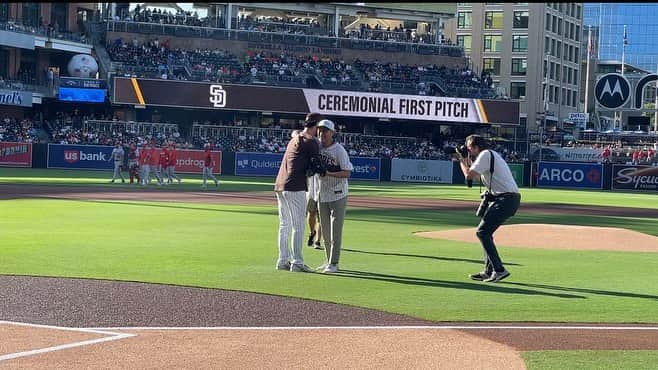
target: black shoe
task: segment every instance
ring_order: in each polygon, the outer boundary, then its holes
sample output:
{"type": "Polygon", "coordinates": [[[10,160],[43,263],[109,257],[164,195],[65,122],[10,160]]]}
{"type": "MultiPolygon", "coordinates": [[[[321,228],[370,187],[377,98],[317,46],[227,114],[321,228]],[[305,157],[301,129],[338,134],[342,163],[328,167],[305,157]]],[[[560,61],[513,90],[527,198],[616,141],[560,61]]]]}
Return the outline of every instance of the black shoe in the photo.
{"type": "Polygon", "coordinates": [[[316,241],[314,244],[314,249],[316,249],[320,250],[324,249],[321,244],[320,241],[316,241]]]}
{"type": "Polygon", "coordinates": [[[489,278],[484,280],[484,282],[490,282],[495,283],[500,281],[510,276],[511,274],[506,270],[504,270],[501,272],[494,271],[489,278]]]}
{"type": "Polygon", "coordinates": [[[311,247],[313,245],[313,241],[316,234],[316,231],[314,230],[312,230],[310,234],[307,242],[307,246],[311,247]]]}
{"type": "Polygon", "coordinates": [[[469,275],[469,276],[472,280],[483,281],[490,278],[491,276],[491,274],[489,274],[483,271],[478,273],[469,275]]]}

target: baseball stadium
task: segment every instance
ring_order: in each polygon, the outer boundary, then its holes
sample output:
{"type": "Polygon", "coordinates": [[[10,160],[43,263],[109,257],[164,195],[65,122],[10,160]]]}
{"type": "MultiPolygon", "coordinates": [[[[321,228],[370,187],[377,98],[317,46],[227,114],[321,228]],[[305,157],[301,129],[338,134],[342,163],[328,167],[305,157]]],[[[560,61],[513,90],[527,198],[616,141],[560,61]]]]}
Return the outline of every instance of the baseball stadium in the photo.
{"type": "MultiPolygon", "coordinates": [[[[546,13],[582,31],[582,3],[486,3],[493,14],[482,17],[483,26],[509,36],[510,51],[517,33],[533,36],[536,19],[542,41],[511,59],[525,58],[523,97],[498,68],[510,60],[478,66],[470,52],[488,39],[464,42],[465,26],[476,28],[476,3],[0,3],[0,272],[0,369],[161,368],[273,369],[296,368],[346,369],[658,369],[658,202],[657,131],[592,131],[565,118],[579,111],[581,80],[563,83],[559,76],[542,85],[541,61],[530,55],[552,34],[546,13]],[[321,147],[328,129],[349,157],[350,167],[339,267],[328,272],[328,236],[314,244],[304,212],[303,265],[312,271],[276,262],[283,220],[278,184],[298,132],[317,124],[321,147]],[[478,224],[488,216],[476,216],[482,194],[507,166],[513,189],[522,195],[519,208],[492,236],[509,276],[473,279],[489,259],[478,224]],[[485,138],[497,161],[486,180],[472,182],[464,167],[472,135],[485,138]],[[326,119],[309,124],[308,113],[318,113],[326,119]],[[467,23],[462,8],[474,8],[467,23]],[[534,114],[543,109],[538,126],[534,114]]],[[[564,51],[585,41],[562,32],[564,51]]],[[[581,64],[565,60],[556,70],[581,69],[581,64]]],[[[324,183],[320,180],[320,223],[324,183]]],[[[600,109],[606,94],[595,94],[600,109]]]]}

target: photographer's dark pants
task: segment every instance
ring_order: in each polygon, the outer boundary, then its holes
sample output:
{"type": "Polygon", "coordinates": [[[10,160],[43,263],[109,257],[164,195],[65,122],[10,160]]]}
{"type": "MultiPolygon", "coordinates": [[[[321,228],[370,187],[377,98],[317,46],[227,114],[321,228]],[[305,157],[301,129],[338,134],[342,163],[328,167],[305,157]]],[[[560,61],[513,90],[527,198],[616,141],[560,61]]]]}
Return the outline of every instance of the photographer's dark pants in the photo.
{"type": "Polygon", "coordinates": [[[493,240],[493,233],[509,218],[515,214],[519,207],[520,203],[520,194],[516,193],[507,193],[497,197],[489,205],[477,228],[476,234],[482,245],[484,252],[485,272],[489,274],[494,270],[500,272],[504,271],[504,268],[493,240]]]}

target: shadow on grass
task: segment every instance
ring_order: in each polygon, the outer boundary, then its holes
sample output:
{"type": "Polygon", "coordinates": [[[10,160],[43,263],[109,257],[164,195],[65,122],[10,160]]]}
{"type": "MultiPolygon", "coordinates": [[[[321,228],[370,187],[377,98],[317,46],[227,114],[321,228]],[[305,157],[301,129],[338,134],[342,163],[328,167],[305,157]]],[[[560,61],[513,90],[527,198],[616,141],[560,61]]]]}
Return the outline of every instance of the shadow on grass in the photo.
{"type": "MultiPolygon", "coordinates": [[[[423,258],[443,261],[456,262],[464,262],[478,264],[483,264],[482,260],[467,259],[459,258],[446,257],[434,256],[420,255],[399,253],[383,252],[376,252],[366,251],[354,249],[342,248],[340,252],[349,252],[367,254],[389,256],[404,257],[423,258]]],[[[513,263],[505,262],[505,265],[519,266],[523,265],[513,263]]]]}
{"type": "Polygon", "coordinates": [[[513,285],[526,287],[546,289],[569,292],[573,292],[612,296],[618,297],[635,298],[649,299],[658,300],[658,296],[654,295],[641,294],[624,292],[612,291],[600,290],[596,289],[578,288],[557,286],[544,284],[535,284],[523,283],[509,282],[508,285],[513,285]]]}
{"type": "Polygon", "coordinates": [[[422,278],[392,275],[364,271],[352,270],[340,270],[340,272],[332,275],[338,277],[382,281],[400,284],[456,289],[495,292],[510,294],[535,295],[574,299],[586,299],[585,296],[563,293],[553,293],[530,289],[518,288],[505,286],[505,283],[479,283],[461,282],[442,280],[435,280],[422,278]]]}

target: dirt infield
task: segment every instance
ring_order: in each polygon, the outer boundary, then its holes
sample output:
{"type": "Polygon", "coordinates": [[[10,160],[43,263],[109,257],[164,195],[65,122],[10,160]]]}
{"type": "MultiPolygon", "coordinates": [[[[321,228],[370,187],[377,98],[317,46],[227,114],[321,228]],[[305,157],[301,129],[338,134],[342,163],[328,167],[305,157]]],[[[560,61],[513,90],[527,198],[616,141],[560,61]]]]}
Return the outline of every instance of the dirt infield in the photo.
{"type": "MultiPolygon", "coordinates": [[[[549,323],[535,325],[502,323],[438,323],[372,310],[309,300],[243,292],[130,282],[0,275],[0,321],[0,337],[13,339],[0,343],[0,368],[198,368],[203,367],[251,369],[256,368],[370,368],[374,369],[429,368],[464,369],[481,368],[491,363],[505,364],[506,369],[524,369],[524,364],[518,351],[546,349],[658,349],[658,327],[622,328],[618,325],[571,325],[561,328],[549,323]],[[53,327],[18,326],[15,322],[48,325],[53,327]],[[100,332],[61,328],[100,328],[100,332]]],[[[97,187],[31,186],[0,185],[0,199],[41,198],[92,200],[133,200],[236,204],[276,205],[273,193],[184,192],[161,189],[137,189],[97,187]]],[[[352,207],[427,209],[473,209],[475,202],[363,197],[350,197],[352,207]]],[[[523,205],[520,212],[591,214],[618,216],[657,217],[655,210],[554,205],[540,206],[523,205]]]]}
{"type": "MultiPolygon", "coordinates": [[[[495,233],[496,244],[509,247],[578,250],[597,250],[647,252],[658,252],[658,238],[653,236],[630,230],[618,228],[543,224],[512,224],[501,226],[495,233]],[[530,234],[533,238],[527,238],[530,234]]],[[[453,240],[474,243],[479,243],[475,234],[476,228],[474,228],[426,232],[419,232],[414,235],[428,238],[453,240]]]]}

